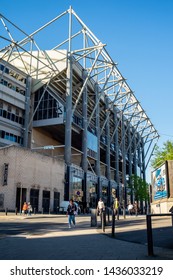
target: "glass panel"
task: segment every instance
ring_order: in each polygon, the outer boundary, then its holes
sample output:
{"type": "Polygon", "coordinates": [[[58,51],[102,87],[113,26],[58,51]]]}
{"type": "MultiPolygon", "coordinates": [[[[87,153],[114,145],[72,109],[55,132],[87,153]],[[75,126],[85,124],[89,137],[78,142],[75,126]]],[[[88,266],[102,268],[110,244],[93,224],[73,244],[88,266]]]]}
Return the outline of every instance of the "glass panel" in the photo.
{"type": "Polygon", "coordinates": [[[82,178],[77,177],[73,177],[72,182],[72,191],[71,196],[73,200],[78,202],[81,201],[82,201],[83,194],[82,189],[82,178]]]}
{"type": "Polygon", "coordinates": [[[94,182],[90,181],[88,181],[87,186],[87,204],[89,207],[90,208],[95,208],[95,210],[97,206],[96,203],[96,197],[97,199],[96,190],[96,184],[94,182]]]}
{"type": "Polygon", "coordinates": [[[108,195],[108,190],[107,186],[102,186],[102,199],[106,207],[107,203],[108,195]]]}

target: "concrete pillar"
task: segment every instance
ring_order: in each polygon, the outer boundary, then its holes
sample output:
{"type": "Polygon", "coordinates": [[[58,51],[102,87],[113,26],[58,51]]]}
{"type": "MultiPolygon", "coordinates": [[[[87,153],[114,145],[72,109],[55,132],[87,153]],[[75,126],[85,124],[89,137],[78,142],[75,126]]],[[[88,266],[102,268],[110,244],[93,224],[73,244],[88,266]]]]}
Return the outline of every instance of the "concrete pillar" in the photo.
{"type": "Polygon", "coordinates": [[[41,212],[42,212],[42,208],[43,194],[43,190],[41,189],[39,189],[39,197],[38,202],[39,200],[38,205],[38,211],[41,212]]]}
{"type": "Polygon", "coordinates": [[[30,188],[28,186],[26,193],[26,202],[30,202],[30,188]]]}
{"type": "Polygon", "coordinates": [[[50,208],[52,212],[54,209],[54,190],[50,189],[50,208]]]}

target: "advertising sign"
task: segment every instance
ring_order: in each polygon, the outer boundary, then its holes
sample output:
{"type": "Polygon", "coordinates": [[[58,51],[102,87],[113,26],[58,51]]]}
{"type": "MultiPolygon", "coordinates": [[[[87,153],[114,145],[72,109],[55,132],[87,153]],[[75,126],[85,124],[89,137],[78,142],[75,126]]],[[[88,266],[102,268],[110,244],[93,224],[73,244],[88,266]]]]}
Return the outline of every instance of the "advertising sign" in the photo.
{"type": "Polygon", "coordinates": [[[152,184],[153,200],[158,200],[165,198],[167,198],[168,194],[168,190],[166,176],[166,167],[165,162],[164,164],[152,172],[152,184]]]}
{"type": "Polygon", "coordinates": [[[3,186],[9,185],[8,184],[8,168],[9,164],[5,163],[4,164],[4,168],[3,181],[3,186]]]}

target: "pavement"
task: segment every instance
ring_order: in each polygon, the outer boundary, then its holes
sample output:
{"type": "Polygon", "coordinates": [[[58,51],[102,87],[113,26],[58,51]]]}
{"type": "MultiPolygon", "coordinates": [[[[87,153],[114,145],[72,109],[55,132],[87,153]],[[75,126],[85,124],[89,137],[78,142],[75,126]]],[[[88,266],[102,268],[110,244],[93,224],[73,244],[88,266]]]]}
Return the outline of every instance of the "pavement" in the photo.
{"type": "Polygon", "coordinates": [[[146,216],[127,216],[125,220],[121,215],[120,219],[115,221],[115,238],[110,237],[112,229],[110,225],[106,227],[105,232],[103,232],[98,221],[98,227],[91,227],[91,219],[90,215],[80,215],[76,217],[76,227],[68,229],[67,218],[65,215],[34,215],[30,216],[15,215],[9,212],[7,216],[3,213],[0,213],[0,259],[3,260],[64,260],[119,260],[173,260],[173,228],[171,224],[170,218],[160,217],[153,220],[152,224],[153,228],[154,256],[148,256],[146,233],[146,216]]]}

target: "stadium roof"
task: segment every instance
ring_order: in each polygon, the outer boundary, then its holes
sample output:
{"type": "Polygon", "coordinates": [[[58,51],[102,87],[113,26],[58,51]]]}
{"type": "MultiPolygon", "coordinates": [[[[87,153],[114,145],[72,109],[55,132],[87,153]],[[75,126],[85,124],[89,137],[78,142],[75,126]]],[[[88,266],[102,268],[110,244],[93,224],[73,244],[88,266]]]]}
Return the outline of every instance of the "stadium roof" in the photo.
{"type": "MultiPolygon", "coordinates": [[[[120,114],[122,112],[125,117],[139,134],[143,140],[150,148],[155,141],[159,139],[159,135],[153,124],[128,84],[126,80],[122,75],[106,49],[106,45],[101,42],[92,32],[79,17],[71,7],[70,8],[30,34],[28,34],[1,14],[2,29],[0,29],[1,34],[0,39],[0,55],[1,59],[5,60],[9,63],[19,68],[29,75],[43,83],[49,83],[49,80],[60,73],[67,65],[67,59],[71,57],[80,65],[86,70],[86,77],[83,85],[78,93],[78,96],[73,107],[73,112],[76,110],[86,84],[91,79],[97,83],[99,87],[99,95],[101,99],[105,95],[109,97],[109,106],[110,112],[115,105],[120,114]],[[51,41],[56,41],[56,46],[51,46],[51,41]],[[45,38],[44,43],[42,40],[45,38]],[[45,49],[49,49],[47,52],[45,49]]],[[[95,111],[98,104],[95,104],[95,107],[91,114],[89,121],[90,122],[94,116],[95,111]]]]}

